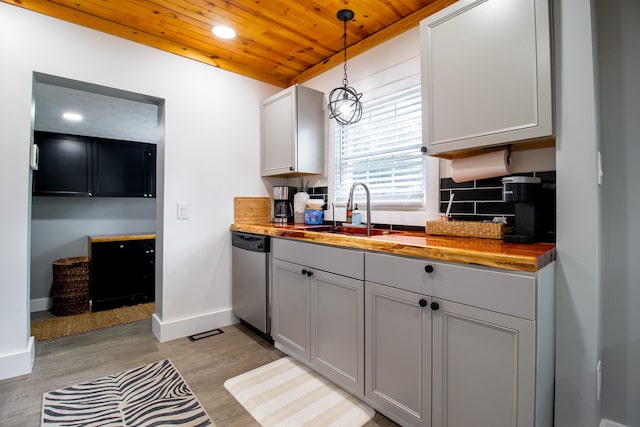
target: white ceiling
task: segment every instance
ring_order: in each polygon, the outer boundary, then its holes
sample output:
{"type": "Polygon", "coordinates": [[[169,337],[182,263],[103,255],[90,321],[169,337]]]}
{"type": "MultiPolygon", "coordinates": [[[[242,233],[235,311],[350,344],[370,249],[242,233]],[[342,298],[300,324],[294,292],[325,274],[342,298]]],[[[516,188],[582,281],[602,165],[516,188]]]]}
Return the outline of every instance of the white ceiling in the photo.
{"type": "Polygon", "coordinates": [[[35,130],[140,142],[157,143],[160,138],[161,128],[158,124],[158,100],[112,89],[56,78],[47,78],[53,76],[37,75],[34,84],[35,116],[34,126],[35,130]],[[79,122],[70,122],[63,119],[62,114],[67,111],[81,114],[84,119],[79,122]]]}

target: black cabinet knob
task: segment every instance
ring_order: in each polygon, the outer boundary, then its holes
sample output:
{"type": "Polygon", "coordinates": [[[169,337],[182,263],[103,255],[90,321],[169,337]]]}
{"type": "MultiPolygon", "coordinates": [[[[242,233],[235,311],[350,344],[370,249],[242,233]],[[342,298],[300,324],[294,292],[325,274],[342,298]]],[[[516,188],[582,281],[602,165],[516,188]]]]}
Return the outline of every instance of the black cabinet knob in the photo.
{"type": "Polygon", "coordinates": [[[432,302],[430,305],[430,306],[433,311],[437,311],[439,308],[439,304],[436,302],[432,302]]]}
{"type": "Polygon", "coordinates": [[[294,167],[292,166],[290,166],[289,169],[290,171],[294,171],[294,167]]]}
{"type": "Polygon", "coordinates": [[[431,265],[426,265],[424,269],[426,273],[432,273],[434,270],[433,266],[431,265]]]}
{"type": "Polygon", "coordinates": [[[427,306],[427,301],[424,299],[420,299],[418,303],[419,303],[420,307],[424,307],[427,306]]]}
{"type": "Polygon", "coordinates": [[[304,268],[301,272],[302,275],[307,275],[308,273],[309,272],[305,269],[304,268]]]}
{"type": "Polygon", "coordinates": [[[313,272],[311,271],[307,271],[306,274],[309,278],[310,277],[313,275],[313,272]]]}
{"type": "Polygon", "coordinates": [[[426,153],[427,151],[427,147],[423,146],[422,145],[420,149],[422,153],[426,153]]]}

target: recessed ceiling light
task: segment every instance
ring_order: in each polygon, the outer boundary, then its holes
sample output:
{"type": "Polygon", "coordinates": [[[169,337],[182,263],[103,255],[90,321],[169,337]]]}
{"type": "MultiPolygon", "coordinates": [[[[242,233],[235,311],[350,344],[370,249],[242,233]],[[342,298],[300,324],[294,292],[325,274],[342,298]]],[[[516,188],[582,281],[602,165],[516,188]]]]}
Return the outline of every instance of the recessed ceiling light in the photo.
{"type": "Polygon", "coordinates": [[[63,112],[63,117],[65,120],[72,121],[80,121],[84,118],[83,117],[81,114],[70,112],[65,112],[64,114],[63,112]]]}
{"type": "Polygon", "coordinates": [[[219,25],[218,26],[214,26],[212,30],[213,34],[220,38],[227,39],[231,39],[235,38],[236,34],[236,32],[231,28],[227,26],[219,25]]]}

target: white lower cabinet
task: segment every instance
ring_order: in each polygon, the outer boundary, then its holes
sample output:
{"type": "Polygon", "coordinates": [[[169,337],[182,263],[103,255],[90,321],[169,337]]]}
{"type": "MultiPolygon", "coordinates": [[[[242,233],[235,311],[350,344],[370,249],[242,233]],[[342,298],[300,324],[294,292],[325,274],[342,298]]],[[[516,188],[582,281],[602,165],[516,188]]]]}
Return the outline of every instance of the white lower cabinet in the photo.
{"type": "Polygon", "coordinates": [[[353,394],[362,396],[364,392],[364,284],[362,278],[364,270],[364,254],[360,252],[279,239],[274,239],[273,252],[272,336],[278,348],[304,362],[327,378],[353,394]],[[325,271],[333,265],[340,274],[325,271]]]}
{"type": "Polygon", "coordinates": [[[364,285],[362,280],[357,280],[321,271],[318,271],[311,283],[311,364],[322,374],[353,393],[362,394],[364,386],[364,285]]]}
{"type": "Polygon", "coordinates": [[[345,249],[284,239],[273,239],[272,334],[277,347],[300,360],[401,425],[445,427],[544,427],[553,425],[554,329],[554,264],[550,264],[536,273],[513,272],[423,259],[345,249]]]}
{"type": "Polygon", "coordinates": [[[437,300],[438,310],[431,310],[433,330],[432,334],[432,425],[454,427],[477,426],[496,427],[505,426],[534,426],[534,419],[535,327],[532,321],[442,300],[437,300]]]}
{"type": "Polygon", "coordinates": [[[423,295],[366,281],[365,302],[365,311],[366,315],[365,330],[366,353],[365,395],[378,409],[396,421],[417,426],[431,426],[431,356],[432,352],[431,325],[431,309],[420,307],[420,301],[428,302],[423,295]]]}
{"type": "Polygon", "coordinates": [[[291,352],[308,361],[311,353],[310,346],[310,289],[308,277],[300,272],[305,268],[299,265],[273,258],[272,325],[272,336],[275,342],[284,345],[291,352]]]}
{"type": "Polygon", "coordinates": [[[513,272],[376,253],[365,253],[366,366],[365,379],[366,398],[381,412],[403,425],[445,427],[540,427],[553,425],[553,368],[554,344],[553,263],[536,273],[513,272]]]}

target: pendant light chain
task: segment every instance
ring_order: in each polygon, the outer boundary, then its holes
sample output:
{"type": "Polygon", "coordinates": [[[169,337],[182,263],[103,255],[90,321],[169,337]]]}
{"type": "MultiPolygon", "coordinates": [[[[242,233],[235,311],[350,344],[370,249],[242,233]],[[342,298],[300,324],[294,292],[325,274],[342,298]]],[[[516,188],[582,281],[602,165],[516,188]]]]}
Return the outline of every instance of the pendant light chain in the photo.
{"type": "Polygon", "coordinates": [[[349,125],[357,122],[362,118],[363,110],[362,102],[360,100],[362,94],[358,93],[354,88],[349,86],[347,74],[347,21],[354,19],[354,13],[350,10],[340,10],[337,14],[337,18],[343,22],[344,67],[344,74],[342,82],[343,86],[334,88],[329,95],[329,102],[328,107],[330,111],[330,119],[335,119],[339,125],[349,125]]]}
{"type": "Polygon", "coordinates": [[[344,24],[344,31],[343,35],[344,43],[344,67],[343,65],[344,70],[343,85],[344,87],[348,87],[347,70],[347,22],[345,19],[344,24]]]}

